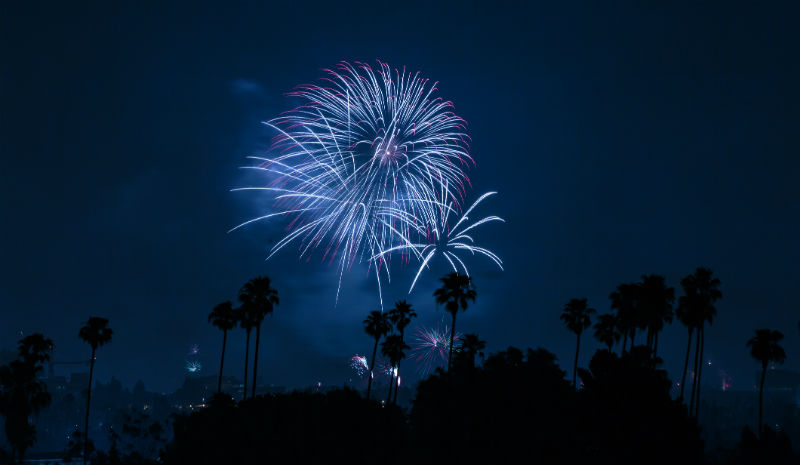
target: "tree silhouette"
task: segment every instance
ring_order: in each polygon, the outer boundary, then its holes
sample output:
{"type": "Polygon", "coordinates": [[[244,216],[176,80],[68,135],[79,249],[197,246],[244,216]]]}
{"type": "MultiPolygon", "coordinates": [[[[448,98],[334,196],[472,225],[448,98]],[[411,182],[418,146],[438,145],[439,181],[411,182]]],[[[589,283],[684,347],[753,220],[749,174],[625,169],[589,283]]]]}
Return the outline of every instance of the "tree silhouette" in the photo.
{"type": "Polygon", "coordinates": [[[223,331],[223,340],[217,393],[221,393],[221,386],[226,347],[227,336],[227,332],[235,327],[236,323],[236,316],[230,301],[226,301],[217,305],[209,315],[208,320],[212,325],[223,331]]]}
{"type": "Polygon", "coordinates": [[[247,396],[247,386],[249,362],[249,344],[251,331],[255,326],[252,310],[248,304],[244,303],[241,306],[234,310],[235,315],[240,327],[246,331],[246,344],[244,368],[243,391],[243,401],[247,396]]]}
{"type": "Polygon", "coordinates": [[[596,312],[595,309],[587,307],[587,298],[580,299],[571,299],[565,306],[561,315],[561,320],[565,323],[569,330],[577,336],[576,350],[573,367],[573,389],[576,389],[577,375],[577,366],[579,354],[581,335],[585,329],[591,327],[591,322],[590,315],[596,312]]]}
{"type": "Polygon", "coordinates": [[[710,269],[699,267],[694,273],[685,277],[681,282],[685,294],[679,301],[680,318],[684,318],[687,324],[693,326],[689,330],[689,340],[682,383],[682,398],[689,352],[691,345],[691,334],[692,330],[696,331],[694,366],[694,373],[689,408],[689,412],[697,416],[699,412],[702,365],[702,361],[704,349],[704,327],[706,321],[711,325],[716,314],[715,302],[723,296],[719,290],[720,280],[714,276],[710,269]]]}
{"type": "Polygon", "coordinates": [[[87,391],[87,403],[85,419],[84,438],[84,448],[83,463],[86,464],[88,457],[88,441],[89,437],[88,433],[93,371],[96,359],[96,352],[97,348],[111,342],[113,331],[108,326],[109,320],[101,317],[90,317],[83,327],[79,331],[79,338],[91,346],[92,351],[91,353],[89,379],[89,385],[87,391]]]}
{"type": "Polygon", "coordinates": [[[758,329],[754,337],[747,341],[747,345],[750,349],[750,353],[753,358],[761,362],[762,366],[759,393],[759,405],[758,428],[760,433],[763,432],[763,391],[766,371],[770,362],[783,363],[786,357],[785,350],[778,344],[783,338],[783,334],[778,331],[767,329],[758,329]]]}
{"type": "Polygon", "coordinates": [[[256,392],[259,345],[260,341],[260,330],[261,324],[266,316],[272,314],[274,307],[279,304],[278,292],[271,287],[270,278],[260,276],[250,280],[240,289],[238,297],[243,306],[249,311],[253,326],[256,328],[256,343],[254,353],[254,360],[252,390],[251,396],[254,397],[256,392]]]}
{"type": "Polygon", "coordinates": [[[617,319],[615,315],[611,314],[598,315],[598,319],[594,326],[595,331],[594,335],[596,339],[608,347],[608,350],[611,351],[614,345],[618,343],[622,336],[617,325],[617,319]]]}
{"type": "Polygon", "coordinates": [[[637,314],[637,310],[639,297],[639,283],[619,284],[615,291],[610,294],[611,308],[616,310],[616,316],[617,324],[623,336],[623,341],[622,352],[626,352],[627,342],[630,337],[631,347],[634,345],[636,329],[640,325],[641,315],[637,314]]]}
{"type": "Polygon", "coordinates": [[[404,351],[410,348],[409,346],[405,344],[402,338],[399,334],[393,334],[386,337],[383,343],[381,343],[381,351],[383,355],[389,359],[392,368],[389,386],[389,392],[386,403],[388,404],[391,399],[392,388],[395,382],[395,378],[398,374],[397,367],[402,359],[405,357],[404,351]]]}
{"type": "Polygon", "coordinates": [[[658,340],[658,334],[663,328],[665,323],[671,323],[673,318],[674,288],[666,286],[665,277],[658,275],[642,275],[642,281],[639,285],[638,313],[641,314],[647,329],[647,345],[650,349],[654,358],[657,356],[658,340]]]}
{"type": "Polygon", "coordinates": [[[461,341],[461,351],[456,357],[456,365],[464,368],[472,369],[476,367],[475,359],[478,355],[483,356],[483,350],[486,346],[486,342],[482,340],[475,333],[469,333],[464,335],[461,341]]]}
{"type": "Polygon", "coordinates": [[[391,323],[386,314],[378,310],[373,310],[363,322],[365,328],[365,332],[375,340],[371,362],[369,367],[370,369],[370,377],[368,383],[367,399],[369,399],[371,394],[371,387],[373,379],[373,373],[378,344],[383,336],[391,330],[391,323]]]}
{"type": "Polygon", "coordinates": [[[470,277],[456,273],[450,273],[440,279],[442,286],[433,293],[437,303],[445,305],[445,310],[452,315],[452,323],[449,348],[448,372],[452,366],[454,337],[456,322],[456,316],[459,311],[466,311],[469,299],[474,303],[476,296],[476,292],[472,281],[470,277]]]}
{"type": "Polygon", "coordinates": [[[44,383],[38,379],[43,369],[42,364],[50,359],[49,353],[53,347],[53,342],[40,334],[36,333],[19,340],[18,353],[19,358],[0,368],[0,412],[5,418],[5,432],[11,448],[10,463],[14,462],[17,454],[21,463],[26,450],[36,442],[36,431],[34,425],[29,422],[30,417],[39,413],[41,409],[50,404],[51,398],[44,383]]]}
{"type": "MultiPolygon", "coordinates": [[[[411,321],[411,319],[417,316],[417,315],[411,305],[404,300],[396,302],[394,308],[389,312],[388,317],[399,333],[401,340],[404,341],[404,330],[411,321]]],[[[400,362],[399,360],[395,368],[396,369],[399,383],[399,374],[400,362]]],[[[396,385],[395,388],[394,402],[396,405],[398,389],[396,385]]]]}

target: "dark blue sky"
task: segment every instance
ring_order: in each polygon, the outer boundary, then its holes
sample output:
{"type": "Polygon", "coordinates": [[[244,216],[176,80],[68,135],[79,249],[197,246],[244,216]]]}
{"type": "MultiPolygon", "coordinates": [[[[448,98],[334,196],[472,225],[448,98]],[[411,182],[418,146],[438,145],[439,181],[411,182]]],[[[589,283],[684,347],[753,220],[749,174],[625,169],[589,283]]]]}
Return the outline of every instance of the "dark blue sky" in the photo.
{"type": "MultiPolygon", "coordinates": [[[[714,364],[706,379],[717,385],[721,368],[733,376],[734,388],[748,388],[756,370],[744,344],[755,328],[772,327],[786,333],[787,367],[800,368],[798,292],[800,251],[798,127],[800,110],[797,9],[778,4],[635,7],[517,5],[488,2],[483,6],[409,4],[332,4],[210,6],[172,2],[168,5],[80,5],[0,6],[0,209],[0,348],[12,348],[20,333],[42,332],[56,340],[56,360],[87,359],[89,350],[76,339],[79,326],[90,315],[108,316],[115,331],[114,342],[99,352],[97,370],[100,381],[115,376],[130,386],[140,377],[152,389],[169,392],[183,381],[183,364],[190,344],[199,343],[208,374],[215,373],[221,334],[205,322],[214,304],[232,298],[241,284],[260,273],[272,277],[282,303],[264,326],[260,373],[267,382],[301,387],[318,380],[339,385],[348,375],[347,358],[372,348],[360,321],[377,304],[374,282],[357,266],[346,276],[339,305],[334,309],[336,269],[284,253],[265,263],[269,239],[279,238],[281,223],[259,225],[227,235],[227,229],[260,212],[262,198],[229,190],[246,182],[239,167],[248,155],[263,153],[272,133],[259,123],[293,106],[283,95],[297,84],[311,82],[340,60],[384,62],[417,70],[439,83],[440,92],[468,122],[476,168],[470,171],[475,196],[487,190],[500,191],[484,208],[507,219],[507,224],[487,228],[480,239],[501,254],[508,267],[501,274],[480,258],[472,262],[479,299],[459,320],[459,330],[478,333],[494,351],[512,345],[548,348],[569,367],[575,339],[559,322],[560,307],[571,297],[586,297],[599,311],[608,311],[608,295],[618,283],[636,280],[643,272],[664,274],[672,286],[697,266],[709,266],[721,277],[724,296],[714,326],[707,331],[706,352],[714,364]]],[[[676,372],[686,346],[684,329],[673,324],[659,340],[669,370],[676,372]]],[[[433,306],[434,271],[410,297],[426,325],[445,316],[433,306]]],[[[230,339],[229,374],[240,375],[244,341],[238,336],[230,339]]],[[[397,270],[387,300],[404,295],[411,273],[397,270]]],[[[587,363],[596,343],[585,344],[581,364],[587,363]]]]}

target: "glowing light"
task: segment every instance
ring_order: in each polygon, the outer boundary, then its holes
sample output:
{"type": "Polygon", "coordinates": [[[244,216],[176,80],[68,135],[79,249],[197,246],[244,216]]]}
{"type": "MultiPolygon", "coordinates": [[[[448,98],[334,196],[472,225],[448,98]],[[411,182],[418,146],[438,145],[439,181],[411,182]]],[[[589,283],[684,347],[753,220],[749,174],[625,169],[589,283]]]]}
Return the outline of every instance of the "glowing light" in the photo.
{"type": "MultiPolygon", "coordinates": [[[[410,355],[418,364],[418,370],[420,374],[427,375],[438,366],[445,366],[448,360],[450,331],[447,325],[442,328],[438,323],[437,326],[428,328],[424,327],[417,327],[414,332],[413,339],[410,343],[411,350],[410,355]]],[[[454,336],[454,351],[460,350],[461,340],[461,334],[457,332],[454,336]]]]}
{"type": "Polygon", "coordinates": [[[198,355],[199,353],[199,345],[197,344],[193,344],[190,346],[189,355],[198,355]]]}
{"type": "Polygon", "coordinates": [[[369,368],[368,363],[366,357],[357,354],[350,358],[349,364],[351,368],[356,371],[356,372],[359,377],[363,377],[369,372],[369,368]]]}
{"type": "Polygon", "coordinates": [[[189,373],[196,373],[200,372],[202,368],[202,364],[198,361],[187,361],[185,367],[186,371],[189,373]]]}
{"type": "Polygon", "coordinates": [[[381,274],[390,280],[390,260],[396,251],[402,265],[413,257],[423,262],[415,280],[437,251],[455,267],[454,260],[467,270],[455,253],[464,251],[489,257],[502,268],[502,262],[495,254],[474,244],[467,231],[485,222],[502,220],[496,217],[488,217],[458,231],[459,225],[467,219],[467,213],[489,194],[482,196],[450,230],[447,219],[460,212],[469,182],[465,171],[473,162],[468,152],[469,139],[465,121],[452,112],[453,104],[436,96],[436,84],[415,73],[393,69],[382,62],[376,70],[367,64],[342,62],[335,70],[328,70],[323,85],[302,85],[289,95],[302,99],[302,106],[264,123],[277,132],[268,157],[250,157],[254,164],[243,168],[261,172],[267,179],[267,184],[239,188],[234,191],[261,191],[274,197],[273,209],[234,227],[231,231],[255,222],[282,216],[288,221],[287,234],[271,247],[268,259],[295,241],[300,257],[309,257],[314,250],[321,250],[323,261],[336,262],[340,277],[336,297],[337,303],[343,273],[357,263],[365,263],[377,279],[378,295],[382,305],[381,274]]]}

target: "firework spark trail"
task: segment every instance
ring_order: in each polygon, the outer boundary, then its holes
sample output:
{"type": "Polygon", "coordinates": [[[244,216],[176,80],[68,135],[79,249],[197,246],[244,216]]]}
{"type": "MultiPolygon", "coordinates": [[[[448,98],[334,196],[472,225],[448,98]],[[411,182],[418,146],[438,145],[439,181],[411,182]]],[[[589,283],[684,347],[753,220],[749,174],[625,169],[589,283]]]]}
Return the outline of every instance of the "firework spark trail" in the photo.
{"type": "MultiPolygon", "coordinates": [[[[471,223],[469,216],[482,201],[496,194],[496,192],[487,192],[477,199],[458,220],[451,229],[448,223],[452,209],[444,210],[437,221],[432,225],[433,234],[428,242],[412,243],[407,240],[402,244],[383,250],[371,258],[375,260],[394,252],[409,249],[414,250],[415,255],[421,259],[421,263],[418,269],[408,292],[412,292],[423,270],[429,267],[429,263],[437,254],[447,261],[454,272],[463,272],[469,277],[469,271],[463,260],[458,256],[459,252],[467,251],[472,255],[479,254],[489,258],[503,271],[503,262],[496,254],[488,249],[476,245],[474,238],[466,233],[484,224],[494,222],[506,222],[502,218],[493,215],[484,217],[471,223]],[[460,269],[456,264],[460,265],[460,269]]],[[[426,225],[415,223],[408,227],[414,229],[421,229],[426,225]]],[[[409,221],[415,221],[412,217],[409,221]]]]}
{"type": "Polygon", "coordinates": [[[369,372],[369,368],[368,363],[366,357],[357,354],[350,358],[349,364],[352,369],[354,369],[359,377],[362,378],[369,372]]]}
{"type": "MultiPolygon", "coordinates": [[[[414,332],[413,339],[410,344],[411,348],[410,357],[416,361],[418,366],[418,372],[423,375],[427,375],[438,366],[445,366],[448,360],[450,330],[446,324],[443,329],[438,323],[436,327],[417,327],[414,332]]],[[[458,351],[460,348],[462,336],[459,332],[454,335],[454,351],[458,351]]]]}

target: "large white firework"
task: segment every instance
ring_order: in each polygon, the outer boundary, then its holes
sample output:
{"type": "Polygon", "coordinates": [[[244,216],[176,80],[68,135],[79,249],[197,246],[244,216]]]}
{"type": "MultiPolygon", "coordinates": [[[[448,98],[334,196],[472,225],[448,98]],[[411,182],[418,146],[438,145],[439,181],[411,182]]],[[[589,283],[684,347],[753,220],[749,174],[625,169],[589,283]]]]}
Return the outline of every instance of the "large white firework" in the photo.
{"type": "Polygon", "coordinates": [[[389,262],[395,250],[406,260],[420,255],[418,248],[408,245],[428,243],[442,235],[438,224],[460,211],[469,182],[465,170],[472,164],[464,120],[452,112],[452,103],[436,96],[437,85],[415,73],[393,69],[383,62],[375,70],[367,64],[342,62],[335,70],[327,70],[322,85],[302,85],[288,95],[302,99],[301,106],[265,123],[277,132],[268,156],[250,158],[254,164],[243,168],[264,172],[269,181],[264,185],[245,187],[233,190],[261,190],[273,193],[275,201],[272,211],[236,226],[231,231],[254,222],[280,216],[288,217],[287,234],[273,245],[268,258],[295,241],[301,257],[320,249],[323,260],[337,261],[340,276],[356,262],[367,260],[377,277],[379,293],[381,271],[389,278],[389,262]]]}

